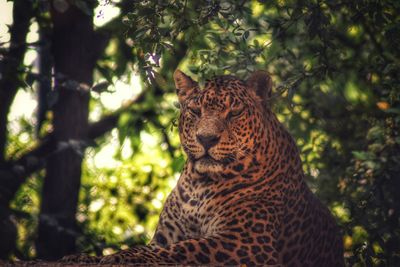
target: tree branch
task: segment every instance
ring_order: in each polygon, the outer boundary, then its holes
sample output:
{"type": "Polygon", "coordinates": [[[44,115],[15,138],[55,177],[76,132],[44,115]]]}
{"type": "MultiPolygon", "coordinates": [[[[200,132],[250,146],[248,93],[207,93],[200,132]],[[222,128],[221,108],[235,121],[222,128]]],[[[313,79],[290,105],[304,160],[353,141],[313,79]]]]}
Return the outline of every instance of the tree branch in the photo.
{"type": "MultiPolygon", "coordinates": [[[[0,169],[0,201],[8,201],[12,199],[18,189],[28,176],[44,167],[46,162],[46,159],[66,148],[65,146],[61,146],[55,141],[53,133],[49,133],[35,148],[27,152],[15,160],[12,160],[6,163],[3,168],[0,169]]],[[[140,95],[124,104],[122,107],[113,113],[105,116],[103,118],[96,122],[89,124],[88,131],[88,136],[89,140],[84,140],[86,145],[93,144],[95,139],[105,134],[117,126],[118,120],[121,114],[128,111],[132,105],[137,104],[144,101],[144,97],[145,91],[140,94],[140,95]]]]}

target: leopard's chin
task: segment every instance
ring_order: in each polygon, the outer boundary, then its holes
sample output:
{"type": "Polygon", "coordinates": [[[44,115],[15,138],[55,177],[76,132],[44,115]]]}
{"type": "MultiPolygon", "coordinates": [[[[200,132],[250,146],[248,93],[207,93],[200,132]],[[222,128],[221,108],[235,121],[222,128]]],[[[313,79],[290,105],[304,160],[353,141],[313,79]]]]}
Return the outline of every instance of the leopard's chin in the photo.
{"type": "Polygon", "coordinates": [[[219,173],[223,171],[224,167],[225,166],[221,163],[215,160],[209,156],[205,156],[195,161],[194,165],[195,171],[201,174],[208,174],[219,173]]]}

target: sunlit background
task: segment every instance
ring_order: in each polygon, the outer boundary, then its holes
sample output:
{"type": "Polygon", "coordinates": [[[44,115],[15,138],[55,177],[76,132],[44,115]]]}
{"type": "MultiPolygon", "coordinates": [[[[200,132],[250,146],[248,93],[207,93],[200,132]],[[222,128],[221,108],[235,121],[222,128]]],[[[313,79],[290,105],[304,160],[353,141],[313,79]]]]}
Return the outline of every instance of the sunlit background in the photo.
{"type": "MultiPolygon", "coordinates": [[[[100,95],[95,93],[92,97],[100,100],[99,103],[102,107],[96,106],[91,109],[90,118],[93,121],[100,119],[102,108],[104,108],[111,112],[117,110],[124,102],[137,96],[142,90],[142,88],[139,76],[132,73],[129,78],[125,77],[113,80],[112,93],[105,92],[100,95]]],[[[30,89],[25,90],[19,90],[13,103],[9,117],[10,124],[9,129],[14,134],[20,130],[18,121],[22,118],[35,125],[35,117],[33,115],[37,107],[36,95],[30,89]]],[[[115,131],[109,143],[96,153],[94,163],[96,167],[117,167],[116,162],[113,158],[113,154],[115,149],[117,140],[115,131]]],[[[0,8],[1,12],[0,21],[0,43],[6,46],[9,39],[9,35],[7,25],[12,25],[12,2],[5,0],[0,0],[0,8]]],[[[104,3],[99,5],[95,11],[94,23],[97,27],[103,25],[119,14],[119,9],[113,6],[104,3]]],[[[24,61],[24,65],[30,65],[37,66],[37,50],[31,48],[27,51],[24,61]]],[[[38,41],[38,26],[36,22],[31,25],[27,40],[28,43],[33,43],[38,41]]],[[[129,145],[123,152],[124,157],[129,157],[129,145]]],[[[145,140],[144,144],[151,140],[151,136],[144,136],[145,140]]],[[[25,134],[20,137],[27,142],[28,137],[25,134]]],[[[31,70],[34,72],[39,72],[36,66],[31,70]]]]}

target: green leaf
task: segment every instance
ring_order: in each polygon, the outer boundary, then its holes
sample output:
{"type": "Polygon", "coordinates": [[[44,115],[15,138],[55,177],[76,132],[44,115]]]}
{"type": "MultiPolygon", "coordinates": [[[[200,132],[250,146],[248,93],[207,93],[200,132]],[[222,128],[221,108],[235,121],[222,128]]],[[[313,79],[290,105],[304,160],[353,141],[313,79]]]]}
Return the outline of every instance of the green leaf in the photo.
{"type": "Polygon", "coordinates": [[[352,151],[353,156],[357,159],[359,160],[363,160],[363,161],[368,159],[368,153],[360,151],[352,151]]]}
{"type": "Polygon", "coordinates": [[[102,82],[101,82],[95,85],[91,88],[91,90],[97,93],[101,93],[107,91],[108,91],[108,86],[109,88],[110,84],[108,81],[104,81],[102,82]]]}
{"type": "Polygon", "coordinates": [[[248,32],[250,31],[246,31],[243,33],[243,37],[245,40],[248,39],[250,33],[248,32]]]}

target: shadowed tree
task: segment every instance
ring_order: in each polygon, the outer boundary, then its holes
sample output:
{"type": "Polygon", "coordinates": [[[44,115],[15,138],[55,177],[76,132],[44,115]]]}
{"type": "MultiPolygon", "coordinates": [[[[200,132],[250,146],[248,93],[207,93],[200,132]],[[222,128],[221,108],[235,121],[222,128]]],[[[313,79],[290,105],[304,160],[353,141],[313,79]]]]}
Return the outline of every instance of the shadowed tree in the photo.
{"type": "MultiPolygon", "coordinates": [[[[71,146],[57,153],[46,161],[46,173],[43,186],[41,210],[39,221],[38,238],[36,244],[39,258],[48,259],[58,259],[64,255],[75,251],[76,225],[75,219],[80,183],[82,158],[86,141],[88,137],[88,115],[89,91],[93,82],[93,72],[96,61],[99,42],[93,28],[93,17],[85,13],[74,5],[67,5],[62,8],[52,4],[50,13],[53,28],[51,36],[51,47],[54,64],[56,101],[53,107],[53,138],[59,145],[64,144],[71,146]]],[[[93,8],[92,2],[87,6],[91,12],[93,8]]]]}

